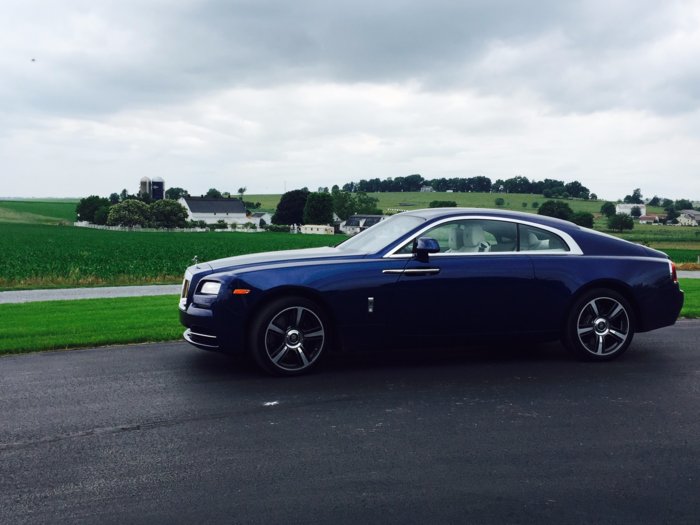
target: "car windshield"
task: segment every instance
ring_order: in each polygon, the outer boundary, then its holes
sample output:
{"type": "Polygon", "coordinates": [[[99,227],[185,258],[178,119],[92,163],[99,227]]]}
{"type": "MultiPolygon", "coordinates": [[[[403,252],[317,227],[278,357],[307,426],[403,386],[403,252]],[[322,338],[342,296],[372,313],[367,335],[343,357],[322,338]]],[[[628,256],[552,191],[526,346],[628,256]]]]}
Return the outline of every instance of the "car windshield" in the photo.
{"type": "Polygon", "coordinates": [[[374,253],[387,246],[415,228],[426,220],[415,216],[397,215],[380,222],[349,239],[337,246],[338,250],[347,250],[358,251],[368,253],[374,253]]]}

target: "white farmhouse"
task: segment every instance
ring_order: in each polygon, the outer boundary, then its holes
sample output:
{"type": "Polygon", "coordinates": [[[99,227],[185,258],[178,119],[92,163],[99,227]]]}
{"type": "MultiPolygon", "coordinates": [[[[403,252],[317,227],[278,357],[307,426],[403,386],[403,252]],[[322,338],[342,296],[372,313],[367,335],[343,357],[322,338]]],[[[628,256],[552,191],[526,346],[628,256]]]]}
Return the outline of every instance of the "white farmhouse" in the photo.
{"type": "Polygon", "coordinates": [[[646,206],[643,204],[617,204],[616,209],[616,213],[623,213],[631,216],[631,212],[634,207],[638,207],[641,212],[641,216],[646,216],[646,206]]]}
{"type": "Polygon", "coordinates": [[[178,202],[184,206],[188,212],[188,220],[202,220],[209,224],[215,223],[220,220],[224,220],[229,224],[235,223],[241,225],[251,221],[249,212],[246,209],[242,201],[237,198],[225,197],[184,197],[180,198],[178,202]]]}
{"type": "Polygon", "coordinates": [[[682,210],[679,212],[678,223],[682,226],[700,226],[700,211],[692,210],[682,210]]]}
{"type": "Polygon", "coordinates": [[[256,212],[251,215],[249,220],[259,228],[261,227],[261,221],[263,225],[271,225],[271,215],[266,212],[256,212]]]}
{"type": "Polygon", "coordinates": [[[343,233],[351,235],[358,233],[388,218],[387,216],[379,215],[354,215],[349,217],[345,224],[340,227],[340,229],[343,233]]]}

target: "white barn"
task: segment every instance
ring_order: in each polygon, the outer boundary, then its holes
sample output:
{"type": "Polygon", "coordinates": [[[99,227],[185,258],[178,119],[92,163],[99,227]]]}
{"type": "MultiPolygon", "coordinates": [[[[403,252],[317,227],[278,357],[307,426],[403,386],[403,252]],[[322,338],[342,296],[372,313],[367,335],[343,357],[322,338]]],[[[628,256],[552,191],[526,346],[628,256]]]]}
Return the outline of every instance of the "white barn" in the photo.
{"type": "Polygon", "coordinates": [[[238,198],[224,197],[218,198],[201,196],[203,197],[181,197],[178,202],[186,208],[188,212],[188,220],[202,220],[210,224],[215,223],[220,220],[224,220],[229,224],[235,223],[241,225],[251,221],[249,212],[246,209],[242,201],[238,198]]]}
{"type": "Polygon", "coordinates": [[[642,204],[617,204],[616,209],[616,213],[623,213],[631,216],[631,212],[634,207],[638,207],[641,212],[641,216],[646,216],[646,205],[642,204]]]}

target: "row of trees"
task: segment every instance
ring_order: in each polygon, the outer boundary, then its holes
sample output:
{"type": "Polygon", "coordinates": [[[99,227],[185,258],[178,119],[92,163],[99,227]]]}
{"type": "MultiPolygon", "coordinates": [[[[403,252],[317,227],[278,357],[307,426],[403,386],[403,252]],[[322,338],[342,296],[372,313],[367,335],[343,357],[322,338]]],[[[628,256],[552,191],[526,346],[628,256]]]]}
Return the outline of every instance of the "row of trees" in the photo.
{"type": "Polygon", "coordinates": [[[330,193],[325,191],[315,192],[309,192],[307,188],[289,191],[283,195],[272,218],[272,223],[276,225],[307,224],[333,224],[333,212],[342,220],[346,220],[353,214],[383,214],[382,210],[377,208],[378,199],[370,196],[363,192],[352,193],[340,190],[336,185],[330,193]]]}
{"type": "MultiPolygon", "coordinates": [[[[442,192],[450,191],[488,193],[490,192],[544,194],[546,198],[565,196],[587,200],[590,198],[597,199],[596,195],[578,181],[567,182],[551,179],[545,179],[541,181],[531,181],[526,177],[518,176],[505,180],[499,179],[492,183],[490,178],[483,176],[479,176],[467,178],[443,178],[428,180],[417,174],[405,177],[389,178],[382,180],[378,178],[366,180],[362,179],[358,182],[350,182],[343,185],[342,190],[350,193],[363,192],[411,192],[419,191],[424,186],[431,186],[435,191],[442,192]]],[[[332,189],[340,189],[337,185],[332,189]]]]}
{"type": "Polygon", "coordinates": [[[187,219],[188,215],[187,210],[175,200],[158,200],[150,204],[137,199],[127,199],[112,205],[111,199],[103,198],[94,195],[80,200],[76,208],[78,220],[100,225],[135,227],[133,226],[160,228],[183,228],[190,226],[187,219]]]}

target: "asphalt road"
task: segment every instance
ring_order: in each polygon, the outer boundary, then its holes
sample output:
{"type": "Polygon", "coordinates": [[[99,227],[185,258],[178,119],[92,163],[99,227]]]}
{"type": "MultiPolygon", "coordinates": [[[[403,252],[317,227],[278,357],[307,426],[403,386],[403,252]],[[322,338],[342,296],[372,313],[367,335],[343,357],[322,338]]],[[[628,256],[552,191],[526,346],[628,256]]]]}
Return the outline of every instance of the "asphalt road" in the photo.
{"type": "Polygon", "coordinates": [[[592,364],[571,361],[558,344],[519,348],[492,348],[331,356],[316,374],[298,379],[271,379],[246,365],[178,343],[121,347],[0,358],[0,522],[4,524],[155,523],[500,523],[699,523],[700,510],[700,321],[681,321],[675,327],[637,336],[630,350],[614,363],[592,364]]]}

